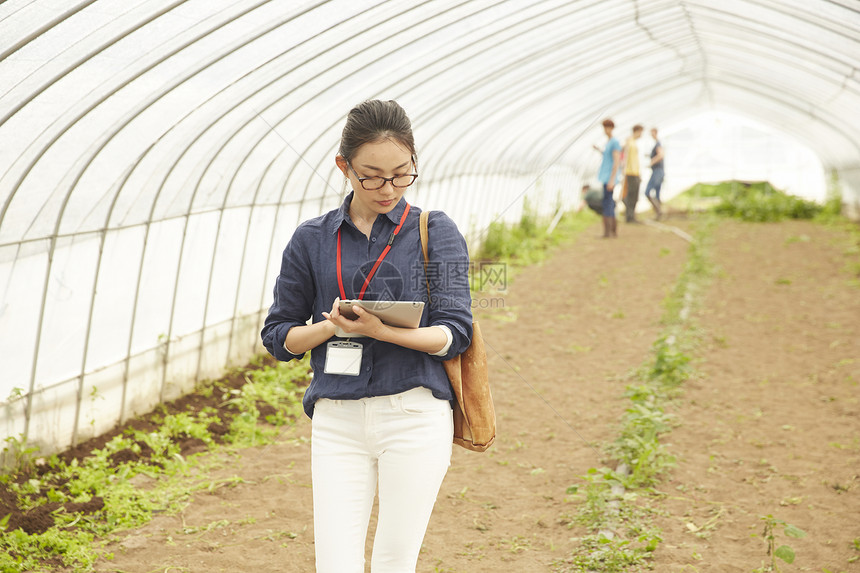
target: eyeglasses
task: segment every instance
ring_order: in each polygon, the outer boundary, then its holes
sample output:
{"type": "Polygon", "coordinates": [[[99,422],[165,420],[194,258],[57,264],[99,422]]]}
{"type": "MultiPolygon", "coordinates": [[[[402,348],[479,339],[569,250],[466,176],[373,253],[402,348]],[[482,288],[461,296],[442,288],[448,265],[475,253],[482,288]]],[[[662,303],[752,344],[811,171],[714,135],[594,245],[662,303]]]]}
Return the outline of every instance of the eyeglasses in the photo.
{"type": "Polygon", "coordinates": [[[387,178],[379,176],[369,177],[361,177],[355,170],[349,162],[346,162],[365,190],[378,190],[384,186],[386,182],[390,182],[394,188],[405,188],[413,184],[418,177],[418,173],[399,175],[387,178]]]}

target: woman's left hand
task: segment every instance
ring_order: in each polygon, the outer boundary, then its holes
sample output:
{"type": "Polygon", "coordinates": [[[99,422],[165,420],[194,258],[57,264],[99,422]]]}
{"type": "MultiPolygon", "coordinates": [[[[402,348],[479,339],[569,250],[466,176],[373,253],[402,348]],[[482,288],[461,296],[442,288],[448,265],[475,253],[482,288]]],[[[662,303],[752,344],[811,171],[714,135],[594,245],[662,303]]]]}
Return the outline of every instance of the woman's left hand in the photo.
{"type": "Polygon", "coordinates": [[[339,304],[340,300],[338,296],[334,302],[330,313],[322,312],[323,316],[346,333],[370,337],[373,338],[378,338],[385,327],[379,318],[357,305],[353,305],[354,312],[358,317],[354,320],[348,319],[339,312],[339,304]]]}

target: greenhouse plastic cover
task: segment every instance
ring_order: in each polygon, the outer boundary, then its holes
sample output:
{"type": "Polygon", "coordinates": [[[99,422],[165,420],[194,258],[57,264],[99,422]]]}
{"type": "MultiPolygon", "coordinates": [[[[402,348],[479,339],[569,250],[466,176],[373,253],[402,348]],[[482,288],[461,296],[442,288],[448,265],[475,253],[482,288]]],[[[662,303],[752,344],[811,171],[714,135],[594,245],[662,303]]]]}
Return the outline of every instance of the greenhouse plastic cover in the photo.
{"type": "Polygon", "coordinates": [[[0,5],[0,395],[4,401],[0,437],[25,438],[47,451],[63,449],[180,394],[260,351],[259,334],[284,246],[298,223],[340,204],[345,184],[333,161],[347,110],[366,98],[396,99],[407,109],[415,130],[422,176],[408,196],[421,207],[447,210],[474,246],[491,221],[516,221],[526,204],[543,215],[576,205],[581,184],[592,176],[600,157],[590,149],[601,120],[610,114],[620,126],[643,121],[665,126],[706,111],[726,110],[751,118],[801,140],[815,150],[824,168],[838,173],[848,203],[857,203],[860,179],[860,2],[845,0],[433,0],[429,1],[167,0],[7,0],[0,5]]]}

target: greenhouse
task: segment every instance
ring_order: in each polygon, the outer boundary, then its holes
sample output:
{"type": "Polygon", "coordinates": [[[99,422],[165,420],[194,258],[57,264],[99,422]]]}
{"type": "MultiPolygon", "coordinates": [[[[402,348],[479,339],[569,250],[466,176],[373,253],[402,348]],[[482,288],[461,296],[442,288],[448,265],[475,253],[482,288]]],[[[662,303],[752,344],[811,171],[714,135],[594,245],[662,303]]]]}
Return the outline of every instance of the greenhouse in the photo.
{"type": "MultiPolygon", "coordinates": [[[[792,194],[823,203],[837,190],[843,217],[860,220],[860,4],[857,0],[372,0],[6,0],[0,3],[0,352],[2,359],[0,438],[5,439],[4,465],[15,463],[15,452],[32,448],[45,457],[85,442],[183,395],[264,353],[260,338],[286,244],[299,224],[340,206],[348,188],[335,162],[347,111],[368,99],[397,100],[412,118],[420,176],[406,194],[411,204],[449,214],[475,254],[494,224],[516,224],[527,216],[554,225],[581,206],[583,186],[596,186],[604,119],[611,116],[622,143],[635,123],[658,128],[667,151],[667,199],[693,185],[726,180],[767,181],[792,194]]],[[[645,136],[638,147],[646,156],[652,142],[645,136]]]]}

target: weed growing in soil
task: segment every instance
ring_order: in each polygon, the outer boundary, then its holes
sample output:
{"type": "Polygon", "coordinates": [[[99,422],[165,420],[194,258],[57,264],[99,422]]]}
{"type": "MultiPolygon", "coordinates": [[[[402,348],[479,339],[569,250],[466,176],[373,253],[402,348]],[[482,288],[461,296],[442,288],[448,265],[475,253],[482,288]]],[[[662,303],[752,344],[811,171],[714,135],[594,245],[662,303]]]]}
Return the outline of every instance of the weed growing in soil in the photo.
{"type": "Polygon", "coordinates": [[[659,439],[675,425],[674,417],[665,408],[680,392],[680,386],[694,374],[689,355],[693,336],[689,321],[690,310],[695,300],[695,292],[710,274],[710,265],[705,250],[716,220],[709,218],[703,221],[689,250],[687,263],[672,292],[664,303],[664,332],[652,347],[652,359],[635,373],[636,383],[628,386],[625,395],[631,401],[622,418],[619,436],[605,449],[618,464],[616,470],[591,468],[582,478],[584,486],[573,485],[566,491],[580,501],[579,512],[569,522],[587,527],[592,533],[580,539],[581,543],[570,559],[556,565],[557,571],[566,573],[594,571],[626,571],[644,564],[661,541],[659,533],[650,526],[648,510],[638,505],[636,491],[656,485],[663,474],[674,466],[675,460],[659,439]]]}
{"type": "Polygon", "coordinates": [[[789,546],[784,544],[777,547],[776,542],[776,532],[777,528],[781,527],[785,536],[795,538],[803,538],[806,534],[803,530],[782,520],[774,518],[773,514],[760,517],[764,524],[762,536],[767,546],[767,554],[771,563],[764,564],[759,568],[753,570],[753,573],[758,573],[779,572],[780,570],[776,560],[778,558],[786,563],[790,564],[794,562],[795,556],[794,550],[789,546]]]}
{"type": "Polygon", "coordinates": [[[574,568],[568,571],[584,572],[599,571],[607,573],[615,573],[625,571],[630,567],[641,564],[643,560],[643,555],[655,549],[660,540],[659,537],[643,535],[636,539],[634,544],[633,540],[608,537],[602,534],[583,537],[581,541],[581,548],[569,564],[574,568]]]}
{"type": "Polygon", "coordinates": [[[89,571],[98,558],[112,558],[101,551],[112,533],[138,526],[148,521],[155,512],[173,513],[182,509],[194,492],[235,484],[236,478],[217,483],[192,478],[190,456],[211,448],[243,448],[272,442],[278,434],[278,426],[289,423],[300,415],[303,387],[308,379],[309,368],[306,360],[243,369],[171,404],[163,404],[152,414],[133,421],[111,435],[94,440],[75,451],[21,464],[15,474],[0,475],[0,572],[48,571],[64,567],[77,571],[89,571]]]}

